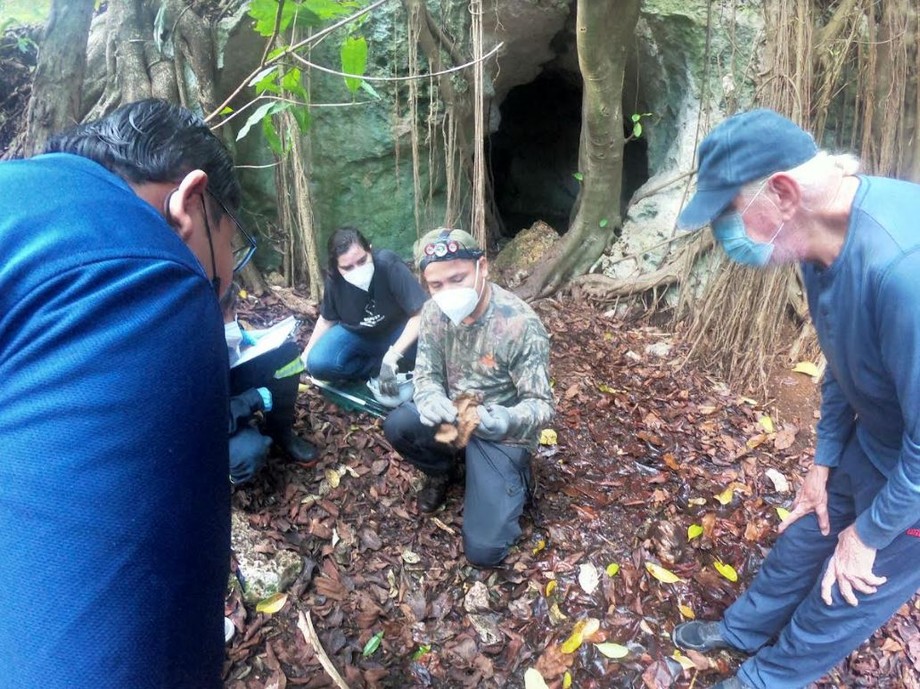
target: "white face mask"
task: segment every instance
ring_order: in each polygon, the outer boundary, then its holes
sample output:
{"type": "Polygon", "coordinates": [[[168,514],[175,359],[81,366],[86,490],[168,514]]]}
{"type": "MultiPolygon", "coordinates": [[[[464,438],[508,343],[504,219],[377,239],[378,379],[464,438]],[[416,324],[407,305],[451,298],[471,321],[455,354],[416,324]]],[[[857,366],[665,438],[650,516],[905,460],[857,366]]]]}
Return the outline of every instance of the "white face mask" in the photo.
{"type": "Polygon", "coordinates": [[[373,261],[369,258],[365,264],[354,268],[346,272],[340,272],[342,276],[347,282],[364,291],[368,291],[373,277],[375,268],[373,261]]]}
{"type": "MultiPolygon", "coordinates": [[[[459,287],[443,290],[432,295],[432,299],[442,311],[451,321],[456,326],[472,314],[478,305],[482,295],[473,287],[459,287]]],[[[474,277],[474,286],[478,277],[479,262],[476,266],[476,273],[474,277]]]]}
{"type": "Polygon", "coordinates": [[[242,341],[242,332],[238,322],[235,320],[225,324],[225,337],[227,345],[229,361],[231,365],[240,357],[240,345],[242,341]]]}

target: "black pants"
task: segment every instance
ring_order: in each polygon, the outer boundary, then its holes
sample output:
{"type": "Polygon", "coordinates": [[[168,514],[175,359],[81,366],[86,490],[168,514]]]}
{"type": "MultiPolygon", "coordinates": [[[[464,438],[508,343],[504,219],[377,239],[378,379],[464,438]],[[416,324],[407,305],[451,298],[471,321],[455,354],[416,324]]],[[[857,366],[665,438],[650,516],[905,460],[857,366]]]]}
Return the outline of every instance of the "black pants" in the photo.
{"type": "Polygon", "coordinates": [[[267,352],[230,370],[230,396],[238,395],[252,388],[265,387],[272,393],[272,410],[265,414],[264,432],[276,441],[291,433],[295,415],[295,406],[298,393],[299,375],[292,375],[282,378],[275,378],[275,372],[297,359],[300,355],[300,349],[295,341],[289,340],[276,349],[267,352]]]}
{"type": "MultiPolygon", "coordinates": [[[[523,447],[487,441],[473,436],[464,451],[466,467],[464,503],[463,540],[465,556],[473,565],[485,567],[494,566],[500,563],[521,534],[519,521],[530,492],[530,452],[523,447]]],[[[460,455],[455,449],[434,440],[435,428],[426,426],[420,422],[417,408],[410,402],[398,407],[389,414],[383,425],[385,436],[395,449],[410,463],[428,475],[442,476],[453,472],[460,455]]]]}

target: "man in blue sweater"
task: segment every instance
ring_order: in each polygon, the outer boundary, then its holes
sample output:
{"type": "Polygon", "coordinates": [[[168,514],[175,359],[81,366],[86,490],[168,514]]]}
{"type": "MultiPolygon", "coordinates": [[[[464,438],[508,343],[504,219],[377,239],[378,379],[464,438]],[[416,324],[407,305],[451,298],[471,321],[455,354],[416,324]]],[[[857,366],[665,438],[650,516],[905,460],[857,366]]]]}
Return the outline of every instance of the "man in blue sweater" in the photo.
{"type": "Polygon", "coordinates": [[[70,130],[52,140],[45,155],[0,164],[0,379],[5,407],[0,417],[0,668],[0,688],[220,688],[223,658],[223,600],[229,563],[229,521],[227,353],[217,296],[231,285],[232,272],[251,256],[254,243],[235,253],[230,242],[237,230],[229,209],[239,207],[240,191],[227,150],[197,115],[160,101],[144,101],[122,107],[105,118],[70,130]]]}
{"type": "Polygon", "coordinates": [[[735,676],[714,685],[720,689],[798,689],[823,675],[889,619],[920,588],[920,230],[920,186],[890,179],[856,175],[856,159],[819,152],[811,136],[772,110],[754,110],[724,120],[700,145],[697,193],[680,215],[679,225],[693,230],[711,223],[715,236],[732,260],[760,267],[800,261],[811,314],[827,362],[814,460],[776,543],[749,589],[726,611],[721,622],[689,622],[674,629],[675,644],[699,651],[730,647],[751,655],[735,676]]]}

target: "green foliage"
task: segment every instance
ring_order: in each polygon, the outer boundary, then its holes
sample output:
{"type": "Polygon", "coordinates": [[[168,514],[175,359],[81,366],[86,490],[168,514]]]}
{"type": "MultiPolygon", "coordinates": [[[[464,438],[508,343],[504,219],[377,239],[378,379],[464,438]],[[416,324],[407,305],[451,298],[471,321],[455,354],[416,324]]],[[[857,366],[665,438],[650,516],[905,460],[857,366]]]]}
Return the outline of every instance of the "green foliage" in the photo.
{"type": "Polygon", "coordinates": [[[643,130],[641,119],[644,117],[648,117],[653,115],[653,113],[634,113],[631,117],[631,119],[633,126],[631,137],[636,139],[641,138],[643,130]]]}
{"type": "MultiPolygon", "coordinates": [[[[342,44],[341,53],[342,72],[349,74],[361,75],[366,71],[368,50],[366,39],[362,37],[349,36],[342,44]]],[[[362,85],[363,80],[356,77],[345,77],[345,84],[349,91],[354,95],[362,85]]]]}
{"type": "Polygon", "coordinates": [[[584,174],[580,172],[576,172],[572,175],[578,182],[583,182],[584,178],[584,174]]]}
{"type": "Polygon", "coordinates": [[[384,633],[383,631],[379,631],[372,636],[365,645],[362,653],[362,657],[367,658],[377,651],[381,644],[384,633]]]}
{"type": "MultiPolygon", "coordinates": [[[[31,51],[36,51],[38,47],[36,43],[29,37],[21,35],[14,35],[16,42],[17,50],[22,53],[28,53],[31,51]]],[[[11,18],[0,23],[0,36],[8,31],[20,28],[22,25],[18,20],[11,18]]]]}
{"type": "Polygon", "coordinates": [[[0,31],[4,31],[17,25],[43,25],[47,20],[50,14],[51,0],[0,0],[0,31]]]}
{"type": "MultiPolygon", "coordinates": [[[[293,27],[317,27],[329,21],[347,17],[362,6],[357,0],[286,0],[281,6],[278,0],[251,0],[247,14],[254,20],[255,31],[266,38],[273,37],[277,25],[279,35],[275,38],[281,43],[267,55],[269,65],[255,75],[248,84],[255,92],[256,96],[271,99],[254,110],[238,133],[237,140],[246,136],[256,125],[260,125],[263,133],[273,151],[280,156],[289,151],[291,142],[282,140],[271,117],[282,112],[290,112],[302,134],[308,130],[310,122],[309,95],[303,85],[301,70],[278,59],[291,49],[290,44],[283,44],[283,34],[293,27]]],[[[350,35],[344,41],[341,50],[342,71],[349,74],[360,75],[366,71],[368,48],[365,38],[350,35]]],[[[345,85],[353,95],[362,87],[379,99],[375,91],[360,78],[354,76],[345,78],[345,85]]],[[[364,22],[362,18],[350,24],[354,28],[364,22]]]]}
{"type": "MultiPolygon", "coordinates": [[[[291,27],[292,23],[296,26],[302,28],[316,27],[327,21],[347,16],[359,7],[359,3],[352,0],[286,0],[283,6],[279,27],[279,31],[284,31],[291,27]]],[[[279,6],[278,0],[251,0],[248,13],[256,22],[254,27],[257,33],[265,37],[271,36],[274,30],[279,6]]]]}

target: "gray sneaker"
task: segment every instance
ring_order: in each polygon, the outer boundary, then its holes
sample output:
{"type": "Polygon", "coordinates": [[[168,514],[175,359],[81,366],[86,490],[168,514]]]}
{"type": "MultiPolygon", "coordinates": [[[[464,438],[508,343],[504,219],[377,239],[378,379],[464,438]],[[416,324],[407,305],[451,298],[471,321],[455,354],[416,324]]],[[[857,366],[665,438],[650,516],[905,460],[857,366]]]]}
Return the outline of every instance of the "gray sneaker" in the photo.
{"type": "MultiPolygon", "coordinates": [[[[704,653],[718,649],[731,648],[730,644],[723,639],[719,631],[719,622],[690,621],[676,626],[672,634],[672,639],[675,645],[684,650],[692,650],[704,653]]],[[[732,689],[732,685],[728,685],[718,689],[732,689]]]]}

